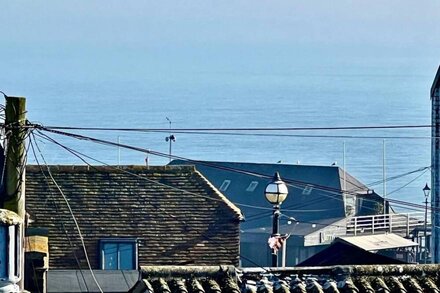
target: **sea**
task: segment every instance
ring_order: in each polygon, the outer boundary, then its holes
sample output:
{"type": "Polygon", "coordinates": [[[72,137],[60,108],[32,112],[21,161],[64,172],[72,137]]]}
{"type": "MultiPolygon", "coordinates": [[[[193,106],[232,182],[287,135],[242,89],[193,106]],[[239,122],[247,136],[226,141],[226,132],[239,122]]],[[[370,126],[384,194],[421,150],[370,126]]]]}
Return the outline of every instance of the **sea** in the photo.
{"type": "Polygon", "coordinates": [[[70,132],[163,153],[164,157],[112,146],[107,146],[43,131],[30,136],[36,147],[28,152],[28,162],[35,165],[37,156],[41,164],[44,160],[49,164],[85,164],[81,159],[48,139],[45,135],[75,151],[90,164],[110,164],[163,165],[168,163],[169,145],[165,138],[173,134],[172,155],[195,160],[202,160],[339,166],[382,196],[385,192],[389,198],[421,204],[424,200],[422,189],[430,180],[430,128],[331,130],[263,130],[267,128],[313,128],[404,125],[430,125],[430,88],[438,65],[421,58],[358,58],[321,61],[315,58],[277,66],[205,66],[174,66],[151,67],[147,61],[131,59],[127,62],[116,61],[109,57],[71,58],[50,59],[22,52],[20,57],[4,61],[0,73],[0,89],[10,96],[25,96],[27,100],[27,117],[31,122],[50,127],[74,127],[129,128],[133,131],[101,130],[64,130],[70,132]],[[207,128],[221,130],[195,133],[174,130],[169,129],[207,128]],[[226,131],[225,128],[261,128],[262,130],[226,131]]]}

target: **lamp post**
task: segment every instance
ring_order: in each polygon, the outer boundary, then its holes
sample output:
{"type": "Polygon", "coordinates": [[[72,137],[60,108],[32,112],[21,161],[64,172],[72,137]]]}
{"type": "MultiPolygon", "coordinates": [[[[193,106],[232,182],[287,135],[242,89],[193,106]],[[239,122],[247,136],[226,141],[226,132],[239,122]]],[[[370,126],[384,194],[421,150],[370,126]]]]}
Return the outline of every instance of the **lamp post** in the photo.
{"type": "Polygon", "coordinates": [[[428,199],[430,192],[431,189],[429,187],[427,183],[423,189],[424,194],[425,198],[425,214],[424,233],[424,245],[424,262],[426,265],[427,261],[427,254],[428,256],[427,249],[427,217],[428,203],[428,199]]]}
{"type": "MultiPolygon", "coordinates": [[[[282,181],[278,172],[276,172],[271,182],[266,186],[265,191],[265,196],[269,203],[273,204],[273,224],[272,237],[280,236],[279,229],[280,206],[283,201],[287,198],[288,193],[288,189],[285,183],[282,181]]],[[[272,248],[272,267],[278,267],[278,261],[277,250],[276,248],[272,248]]]]}

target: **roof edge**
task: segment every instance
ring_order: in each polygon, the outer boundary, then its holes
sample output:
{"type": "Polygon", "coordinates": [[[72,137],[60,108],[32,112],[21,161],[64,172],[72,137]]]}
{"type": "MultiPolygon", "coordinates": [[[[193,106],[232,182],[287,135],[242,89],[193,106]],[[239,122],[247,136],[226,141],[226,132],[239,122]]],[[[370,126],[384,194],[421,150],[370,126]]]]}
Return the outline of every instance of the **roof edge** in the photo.
{"type": "Polygon", "coordinates": [[[239,220],[242,221],[244,220],[244,215],[243,215],[241,210],[233,203],[222,193],[205,177],[197,170],[194,170],[194,173],[198,175],[215,193],[218,196],[223,200],[226,204],[236,215],[239,220]]]}
{"type": "MultiPolygon", "coordinates": [[[[327,165],[301,164],[297,164],[293,163],[291,164],[279,163],[257,162],[232,161],[217,161],[207,160],[187,161],[178,159],[174,159],[167,165],[172,166],[178,166],[176,165],[185,166],[189,166],[199,164],[214,164],[218,163],[223,164],[236,164],[259,165],[271,165],[295,167],[309,167],[330,168],[338,168],[338,166],[327,165]]],[[[213,167],[208,165],[207,167],[213,167]]]]}
{"type": "Polygon", "coordinates": [[[338,175],[339,179],[340,189],[343,192],[352,191],[357,192],[364,191],[368,191],[369,189],[366,185],[357,179],[347,171],[340,167],[338,167],[338,175]],[[345,174],[345,178],[346,182],[352,185],[357,186],[357,188],[353,190],[344,190],[344,172],[345,174]]]}
{"type": "Polygon", "coordinates": [[[440,88],[440,64],[439,67],[438,67],[436,75],[435,75],[431,89],[431,99],[434,95],[434,92],[436,88],[440,88]]]}
{"type": "MultiPolygon", "coordinates": [[[[195,171],[195,167],[191,165],[172,165],[156,166],[134,165],[70,165],[48,165],[51,172],[85,172],[89,173],[102,172],[106,172],[110,173],[114,172],[123,171],[150,172],[156,172],[165,171],[169,172],[178,171],[184,171],[193,172],[195,171]]],[[[40,165],[26,165],[26,171],[33,172],[41,172],[42,168],[40,165]]],[[[45,172],[45,167],[43,169],[45,172]]]]}
{"type": "Polygon", "coordinates": [[[181,277],[192,277],[200,275],[204,277],[208,276],[215,277],[222,273],[231,275],[236,277],[236,270],[234,266],[228,265],[206,266],[187,266],[164,265],[160,266],[140,266],[139,270],[142,278],[154,277],[158,278],[181,277]]]}
{"type": "MultiPolygon", "coordinates": [[[[327,274],[335,276],[338,275],[361,276],[379,276],[406,275],[411,275],[424,276],[428,275],[433,276],[437,276],[440,266],[439,264],[401,264],[396,265],[393,264],[389,265],[347,265],[304,267],[302,267],[269,268],[272,273],[287,274],[296,274],[300,275],[309,274],[327,274]]],[[[267,272],[267,268],[240,268],[244,274],[258,274],[267,272]]]]}

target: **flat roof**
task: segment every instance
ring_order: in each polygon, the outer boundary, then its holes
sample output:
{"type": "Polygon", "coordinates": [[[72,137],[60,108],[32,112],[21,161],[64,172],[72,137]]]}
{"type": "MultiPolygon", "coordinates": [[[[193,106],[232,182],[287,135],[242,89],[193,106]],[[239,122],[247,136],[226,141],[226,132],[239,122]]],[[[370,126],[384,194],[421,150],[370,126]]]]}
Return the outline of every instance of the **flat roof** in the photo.
{"type": "MultiPolygon", "coordinates": [[[[47,293],[58,293],[61,292],[65,293],[72,292],[100,292],[89,270],[48,270],[47,281],[47,293]]],[[[139,271],[135,270],[93,270],[93,271],[98,283],[104,292],[128,292],[129,289],[133,287],[136,282],[139,278],[139,271]]]]}
{"type": "Polygon", "coordinates": [[[410,240],[404,238],[395,234],[389,233],[385,234],[367,235],[359,236],[339,237],[335,240],[343,242],[359,247],[367,251],[372,251],[388,249],[419,246],[419,244],[410,240]]]}

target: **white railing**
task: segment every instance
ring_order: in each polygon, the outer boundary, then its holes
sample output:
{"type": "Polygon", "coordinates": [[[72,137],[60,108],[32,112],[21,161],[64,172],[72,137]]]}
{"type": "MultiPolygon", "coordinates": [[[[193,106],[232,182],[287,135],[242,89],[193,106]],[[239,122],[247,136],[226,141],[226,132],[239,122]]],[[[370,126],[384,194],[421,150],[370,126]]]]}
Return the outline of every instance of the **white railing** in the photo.
{"type": "MultiPolygon", "coordinates": [[[[417,227],[424,227],[425,214],[422,211],[417,213],[395,214],[389,214],[366,216],[352,217],[347,220],[347,235],[376,234],[388,232],[406,236],[408,236],[413,229],[417,227]]],[[[427,225],[430,226],[430,216],[428,213],[428,218],[427,225]]]]}

